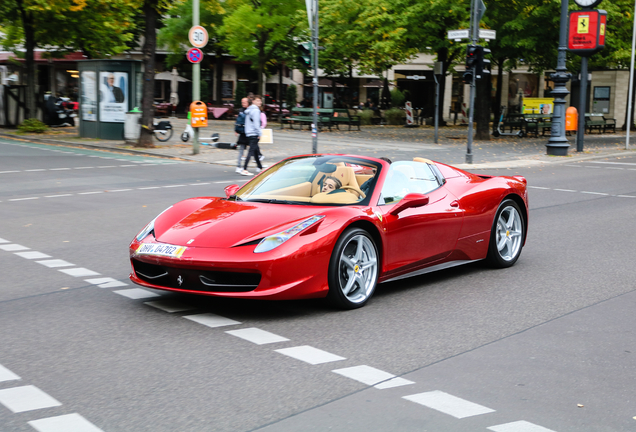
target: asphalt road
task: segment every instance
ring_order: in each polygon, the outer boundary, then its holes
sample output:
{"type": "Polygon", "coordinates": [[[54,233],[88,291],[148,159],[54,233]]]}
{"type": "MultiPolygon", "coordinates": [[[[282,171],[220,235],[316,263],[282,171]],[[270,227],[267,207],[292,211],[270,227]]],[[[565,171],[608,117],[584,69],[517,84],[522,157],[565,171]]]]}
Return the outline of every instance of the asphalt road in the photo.
{"type": "Polygon", "coordinates": [[[487,173],[526,175],[530,186],[530,228],[526,246],[516,266],[496,272],[477,264],[381,285],[370,303],[360,310],[339,313],[321,301],[259,302],[195,297],[138,289],[127,280],[130,267],[126,248],[130,240],[154,216],[175,202],[192,196],[223,195],[223,186],[245,180],[228,167],[1,140],[0,150],[0,430],[53,432],[206,431],[463,431],[528,432],[632,431],[636,429],[635,382],[636,272],[633,262],[636,158],[596,160],[541,168],[494,170],[487,173]]]}

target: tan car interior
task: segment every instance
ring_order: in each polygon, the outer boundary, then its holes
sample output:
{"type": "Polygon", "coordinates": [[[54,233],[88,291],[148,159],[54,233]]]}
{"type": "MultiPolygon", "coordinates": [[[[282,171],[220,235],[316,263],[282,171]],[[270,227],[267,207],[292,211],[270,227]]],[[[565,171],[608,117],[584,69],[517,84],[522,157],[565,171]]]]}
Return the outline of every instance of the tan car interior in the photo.
{"type": "Polygon", "coordinates": [[[263,196],[270,196],[279,199],[317,203],[339,203],[346,204],[358,202],[365,197],[364,193],[360,190],[360,185],[374,176],[370,174],[362,175],[356,175],[354,169],[346,166],[341,162],[333,164],[337,167],[332,173],[319,172],[312,182],[306,182],[269,192],[263,196]],[[322,185],[325,178],[330,176],[341,180],[342,186],[339,190],[328,193],[321,192],[322,185]]]}

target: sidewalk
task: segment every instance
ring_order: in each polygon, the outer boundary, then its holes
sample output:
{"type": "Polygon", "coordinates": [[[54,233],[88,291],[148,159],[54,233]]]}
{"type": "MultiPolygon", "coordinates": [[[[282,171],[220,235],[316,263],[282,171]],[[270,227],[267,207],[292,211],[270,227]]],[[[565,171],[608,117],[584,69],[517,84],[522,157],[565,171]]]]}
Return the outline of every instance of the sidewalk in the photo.
{"type": "MultiPolygon", "coordinates": [[[[510,136],[493,138],[489,141],[473,141],[473,164],[465,164],[467,145],[467,126],[451,126],[439,127],[438,145],[434,143],[434,128],[430,126],[421,126],[417,128],[407,128],[399,126],[362,126],[361,130],[323,130],[318,135],[318,153],[354,154],[377,157],[385,156],[395,160],[408,160],[418,156],[453,165],[468,170],[523,167],[547,164],[554,164],[621,155],[631,155],[636,147],[636,136],[629,150],[625,150],[625,131],[614,134],[585,134],[584,152],[577,153],[573,136],[567,137],[571,145],[568,156],[547,156],[546,151],[549,135],[534,138],[510,136]]],[[[232,149],[223,149],[201,143],[199,154],[193,156],[192,139],[185,144],[180,138],[188,120],[170,118],[174,131],[173,137],[165,143],[154,140],[155,148],[139,148],[121,141],[80,138],[78,128],[56,128],[45,134],[18,134],[16,130],[0,129],[0,137],[36,142],[101,149],[108,151],[124,152],[231,166],[236,166],[237,152],[232,149]]],[[[279,123],[271,122],[268,126],[274,129],[274,144],[263,145],[261,149],[268,165],[289,156],[312,153],[312,135],[305,127],[304,131],[285,129],[281,130],[279,123]]],[[[233,129],[233,121],[212,120],[209,127],[200,129],[200,137],[210,137],[212,133],[219,133],[221,143],[234,143],[236,139],[233,129]]]]}

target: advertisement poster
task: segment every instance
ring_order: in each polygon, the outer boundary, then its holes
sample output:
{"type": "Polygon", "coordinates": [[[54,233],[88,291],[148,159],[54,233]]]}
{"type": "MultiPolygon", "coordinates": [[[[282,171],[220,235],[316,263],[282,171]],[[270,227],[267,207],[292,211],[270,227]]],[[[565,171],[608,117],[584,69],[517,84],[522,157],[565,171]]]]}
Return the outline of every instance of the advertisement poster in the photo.
{"type": "Polygon", "coordinates": [[[97,121],[97,93],[96,72],[92,71],[85,71],[81,73],[81,99],[80,103],[82,116],[82,119],[86,121],[97,121]]]}
{"type": "Polygon", "coordinates": [[[101,97],[100,102],[100,121],[107,122],[124,123],[128,105],[127,95],[128,93],[128,72],[100,72],[99,81],[101,97]]]}
{"type": "Polygon", "coordinates": [[[553,110],[554,98],[523,98],[523,114],[552,114],[553,110]]]}

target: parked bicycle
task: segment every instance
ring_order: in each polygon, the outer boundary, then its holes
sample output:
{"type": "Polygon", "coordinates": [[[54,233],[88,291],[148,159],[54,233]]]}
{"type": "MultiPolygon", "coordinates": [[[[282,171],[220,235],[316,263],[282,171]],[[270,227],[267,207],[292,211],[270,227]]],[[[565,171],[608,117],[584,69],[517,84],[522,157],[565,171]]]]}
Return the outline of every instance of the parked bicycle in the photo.
{"type": "Polygon", "coordinates": [[[157,123],[153,122],[153,134],[158,141],[162,142],[166,142],[172,137],[173,133],[173,129],[171,124],[168,120],[164,120],[157,123]]]}

